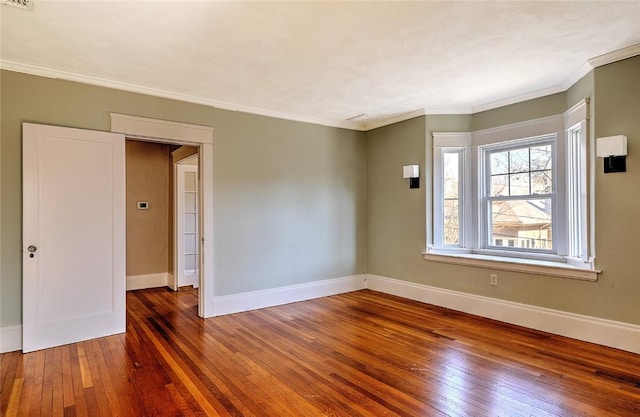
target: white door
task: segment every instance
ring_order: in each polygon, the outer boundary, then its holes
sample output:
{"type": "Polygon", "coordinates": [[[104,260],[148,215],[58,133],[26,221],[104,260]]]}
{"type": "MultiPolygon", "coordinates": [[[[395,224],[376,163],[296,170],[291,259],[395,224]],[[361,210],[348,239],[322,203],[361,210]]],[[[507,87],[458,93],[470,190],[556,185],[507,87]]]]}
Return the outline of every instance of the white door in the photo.
{"type": "Polygon", "coordinates": [[[27,352],[118,333],[125,332],[125,135],[24,123],[23,128],[23,351],[27,352]]]}
{"type": "Polygon", "coordinates": [[[176,164],[176,235],[177,287],[192,285],[196,289],[199,285],[200,246],[199,229],[199,197],[197,156],[176,164]],[[190,161],[194,161],[195,165],[190,161]]]}

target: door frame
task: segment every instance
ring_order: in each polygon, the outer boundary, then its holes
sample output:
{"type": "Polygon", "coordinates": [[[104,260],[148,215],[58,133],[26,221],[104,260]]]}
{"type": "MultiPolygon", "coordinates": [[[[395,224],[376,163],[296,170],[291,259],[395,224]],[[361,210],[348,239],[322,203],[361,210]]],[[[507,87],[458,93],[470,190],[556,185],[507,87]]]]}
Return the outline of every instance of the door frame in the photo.
{"type": "Polygon", "coordinates": [[[200,238],[200,278],[198,313],[200,317],[206,318],[214,316],[214,254],[213,169],[213,127],[197,125],[114,113],[110,113],[111,125],[111,132],[124,134],[129,139],[169,144],[185,145],[198,147],[199,161],[199,182],[200,238]]]}

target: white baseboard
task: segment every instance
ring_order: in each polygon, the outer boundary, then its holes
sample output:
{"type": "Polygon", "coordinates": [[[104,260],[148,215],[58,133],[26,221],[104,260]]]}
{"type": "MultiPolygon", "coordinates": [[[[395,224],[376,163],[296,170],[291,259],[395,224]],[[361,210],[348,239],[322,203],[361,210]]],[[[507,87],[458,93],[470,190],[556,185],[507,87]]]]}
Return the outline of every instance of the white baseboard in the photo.
{"type": "Polygon", "coordinates": [[[366,287],[369,289],[476,315],[530,328],[580,340],[620,349],[640,354],[640,326],[626,323],[603,319],[507,301],[449,290],[368,274],[366,278],[366,287]]]}
{"type": "MultiPolygon", "coordinates": [[[[459,311],[551,333],[628,351],[640,354],[640,326],[534,306],[465,293],[369,274],[363,274],[271,289],[255,291],[218,297],[214,298],[214,316],[218,316],[285,304],[360,290],[365,288],[459,311]]],[[[127,290],[167,286],[168,273],[127,276],[127,290]]],[[[22,349],[22,325],[0,328],[0,353],[22,349]]]]}
{"type": "Polygon", "coordinates": [[[223,296],[215,297],[213,302],[214,316],[218,316],[285,304],[317,298],[365,289],[365,275],[350,276],[282,287],[248,292],[223,296]]]}
{"type": "Polygon", "coordinates": [[[126,279],[126,291],[143,289],[150,288],[162,287],[167,286],[170,280],[172,274],[165,272],[163,273],[159,273],[139,275],[127,276],[126,279]]]}
{"type": "Polygon", "coordinates": [[[0,328],[0,353],[10,352],[22,349],[22,325],[16,325],[14,326],[9,326],[0,328]]]}

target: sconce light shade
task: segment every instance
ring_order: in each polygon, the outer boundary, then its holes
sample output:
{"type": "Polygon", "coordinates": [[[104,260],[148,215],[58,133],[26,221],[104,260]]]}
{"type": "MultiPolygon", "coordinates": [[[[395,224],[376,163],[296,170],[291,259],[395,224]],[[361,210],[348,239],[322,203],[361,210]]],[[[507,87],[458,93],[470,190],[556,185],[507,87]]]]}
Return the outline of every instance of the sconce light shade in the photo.
{"type": "Polygon", "coordinates": [[[408,165],[403,167],[403,178],[418,178],[419,176],[419,165],[408,165]]]}
{"type": "Polygon", "coordinates": [[[419,188],[419,184],[420,180],[419,177],[419,165],[409,165],[403,167],[403,178],[409,178],[410,188],[419,188]]]}
{"type": "Polygon", "coordinates": [[[600,157],[623,156],[627,156],[627,137],[623,135],[619,135],[615,136],[612,136],[600,138],[597,139],[597,156],[600,157]]]}
{"type": "Polygon", "coordinates": [[[626,172],[627,139],[627,137],[623,135],[617,135],[615,136],[605,137],[597,139],[597,149],[596,153],[598,157],[604,157],[604,173],[622,172],[626,172]]]}

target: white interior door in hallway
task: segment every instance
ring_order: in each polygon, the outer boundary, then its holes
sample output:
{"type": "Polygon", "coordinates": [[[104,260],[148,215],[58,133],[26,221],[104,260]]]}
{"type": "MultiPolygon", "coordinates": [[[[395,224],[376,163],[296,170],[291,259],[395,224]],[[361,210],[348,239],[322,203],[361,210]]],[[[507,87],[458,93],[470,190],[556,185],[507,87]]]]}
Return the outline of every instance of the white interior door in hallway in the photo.
{"type": "Polygon", "coordinates": [[[82,130],[24,123],[23,128],[23,351],[27,352],[118,333],[125,332],[125,139],[123,134],[82,130]]]}
{"type": "Polygon", "coordinates": [[[198,156],[195,155],[176,164],[176,179],[175,183],[176,189],[175,197],[176,205],[175,215],[176,239],[176,268],[177,278],[175,291],[180,287],[192,285],[196,289],[199,285],[200,253],[199,223],[200,225],[199,211],[198,156]]]}

